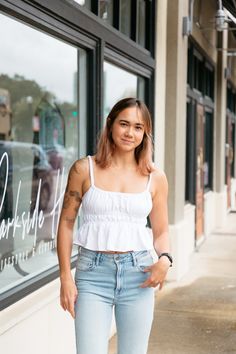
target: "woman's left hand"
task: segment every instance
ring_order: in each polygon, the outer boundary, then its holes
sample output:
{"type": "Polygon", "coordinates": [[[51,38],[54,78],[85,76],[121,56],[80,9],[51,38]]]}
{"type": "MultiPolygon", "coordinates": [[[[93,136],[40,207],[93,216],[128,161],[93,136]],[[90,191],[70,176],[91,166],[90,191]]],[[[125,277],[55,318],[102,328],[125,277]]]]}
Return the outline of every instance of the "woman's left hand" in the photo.
{"type": "Polygon", "coordinates": [[[161,257],[158,261],[151,266],[148,267],[144,269],[144,272],[148,272],[152,273],[150,275],[145,282],[139,286],[143,288],[148,287],[155,287],[159,285],[159,289],[163,288],[164,281],[166,277],[168,270],[170,266],[170,261],[165,257],[161,257]]]}

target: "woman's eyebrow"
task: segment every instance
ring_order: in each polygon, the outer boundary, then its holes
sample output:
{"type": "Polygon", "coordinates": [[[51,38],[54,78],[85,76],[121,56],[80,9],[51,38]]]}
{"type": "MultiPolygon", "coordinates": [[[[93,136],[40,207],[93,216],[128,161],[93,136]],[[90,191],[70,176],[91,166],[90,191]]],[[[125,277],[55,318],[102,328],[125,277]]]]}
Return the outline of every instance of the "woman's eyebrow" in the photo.
{"type": "MultiPolygon", "coordinates": [[[[124,123],[130,124],[130,122],[124,119],[120,119],[119,121],[122,122],[126,122],[124,123]]],[[[142,123],[133,123],[137,126],[144,126],[144,124],[142,123]]]]}

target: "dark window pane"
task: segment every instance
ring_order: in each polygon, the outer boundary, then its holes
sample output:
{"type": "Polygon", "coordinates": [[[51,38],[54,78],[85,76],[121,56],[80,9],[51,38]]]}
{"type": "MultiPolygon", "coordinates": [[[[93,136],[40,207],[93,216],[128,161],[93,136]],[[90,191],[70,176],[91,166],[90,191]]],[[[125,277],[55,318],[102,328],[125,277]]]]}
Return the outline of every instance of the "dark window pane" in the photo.
{"type": "Polygon", "coordinates": [[[204,94],[209,97],[213,100],[214,100],[214,71],[212,67],[211,69],[207,63],[206,62],[205,71],[205,85],[204,94]]]}
{"type": "Polygon", "coordinates": [[[187,82],[192,89],[192,79],[191,81],[192,77],[192,51],[190,46],[188,49],[188,60],[187,75],[187,82]]]}
{"type": "MultiPolygon", "coordinates": [[[[232,125],[232,130],[231,134],[232,134],[231,138],[232,144],[232,151],[235,152],[235,121],[232,125]]],[[[232,178],[235,177],[235,153],[233,153],[233,157],[231,167],[231,176],[232,178]]]]}
{"type": "Polygon", "coordinates": [[[137,17],[137,42],[144,47],[145,47],[145,41],[146,29],[145,31],[146,25],[146,1],[144,0],[138,0],[137,17]]]}
{"type": "Polygon", "coordinates": [[[120,31],[126,35],[130,37],[131,31],[131,0],[120,0],[120,31]]]}
{"type": "Polygon", "coordinates": [[[212,187],[212,173],[213,153],[213,114],[208,112],[205,113],[204,135],[204,189],[208,189],[212,187]]]}
{"type": "Polygon", "coordinates": [[[111,24],[109,25],[113,25],[113,0],[99,0],[99,15],[105,22],[111,24]]]}
{"type": "Polygon", "coordinates": [[[187,104],[187,115],[186,138],[186,155],[185,166],[186,164],[185,173],[185,181],[186,179],[185,188],[185,200],[191,202],[189,203],[195,204],[195,180],[196,168],[195,164],[196,144],[196,133],[195,124],[196,126],[195,119],[196,119],[195,114],[196,109],[194,101],[189,100],[187,104]]]}
{"type": "Polygon", "coordinates": [[[231,87],[228,87],[227,90],[227,109],[233,113],[235,113],[236,103],[236,96],[233,92],[231,87]]]}
{"type": "Polygon", "coordinates": [[[202,60],[199,60],[198,73],[198,88],[197,86],[198,91],[204,94],[204,82],[205,78],[204,63],[202,60]]]}
{"type": "Polygon", "coordinates": [[[199,85],[198,82],[198,60],[196,56],[194,56],[194,88],[197,89],[199,85]]]}
{"type": "Polygon", "coordinates": [[[199,92],[204,93],[204,76],[205,78],[204,71],[204,64],[203,60],[201,60],[196,56],[194,54],[194,79],[193,77],[194,84],[194,88],[198,90],[199,92]]]}
{"type": "Polygon", "coordinates": [[[233,99],[232,108],[232,112],[235,113],[236,111],[236,95],[234,92],[233,94],[233,99]]]}

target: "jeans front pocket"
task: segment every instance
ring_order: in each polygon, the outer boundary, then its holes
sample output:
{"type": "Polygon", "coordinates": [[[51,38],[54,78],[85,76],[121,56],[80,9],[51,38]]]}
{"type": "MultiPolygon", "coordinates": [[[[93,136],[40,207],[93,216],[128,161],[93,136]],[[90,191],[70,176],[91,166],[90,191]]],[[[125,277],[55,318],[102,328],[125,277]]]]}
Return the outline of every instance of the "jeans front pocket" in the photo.
{"type": "Polygon", "coordinates": [[[153,262],[153,258],[150,253],[150,252],[146,251],[148,252],[144,252],[140,254],[137,254],[136,257],[136,266],[139,271],[144,272],[144,269],[148,267],[149,266],[153,265],[154,261],[153,262]]]}
{"type": "Polygon", "coordinates": [[[76,271],[92,271],[95,267],[95,259],[93,257],[89,257],[84,255],[79,255],[78,258],[76,267],[76,271]]]}

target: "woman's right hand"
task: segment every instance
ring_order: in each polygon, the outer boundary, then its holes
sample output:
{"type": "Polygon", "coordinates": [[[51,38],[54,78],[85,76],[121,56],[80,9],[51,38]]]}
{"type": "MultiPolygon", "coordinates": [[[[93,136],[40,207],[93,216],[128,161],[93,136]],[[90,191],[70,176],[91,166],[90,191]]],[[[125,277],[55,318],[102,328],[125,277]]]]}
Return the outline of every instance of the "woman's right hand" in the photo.
{"type": "Polygon", "coordinates": [[[73,280],[74,279],[67,279],[65,280],[61,280],[60,299],[60,303],[63,309],[69,311],[69,312],[73,318],[75,318],[75,314],[74,305],[76,301],[78,294],[78,292],[75,284],[73,280]]]}

